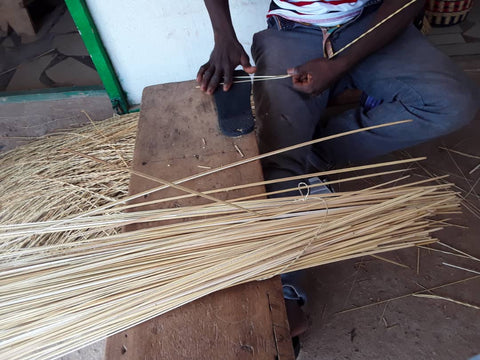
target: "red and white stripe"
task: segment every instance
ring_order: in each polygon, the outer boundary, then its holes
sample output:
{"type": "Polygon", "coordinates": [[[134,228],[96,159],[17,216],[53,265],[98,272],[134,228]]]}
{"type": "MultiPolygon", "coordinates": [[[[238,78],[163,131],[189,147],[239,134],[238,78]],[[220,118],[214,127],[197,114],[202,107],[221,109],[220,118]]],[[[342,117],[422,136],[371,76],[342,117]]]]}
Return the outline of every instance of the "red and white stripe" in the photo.
{"type": "Polygon", "coordinates": [[[352,19],[360,13],[363,7],[368,0],[312,0],[308,1],[294,0],[273,0],[279,9],[270,10],[267,14],[267,18],[276,15],[297,22],[307,23],[324,27],[336,26],[347,22],[352,19]]]}

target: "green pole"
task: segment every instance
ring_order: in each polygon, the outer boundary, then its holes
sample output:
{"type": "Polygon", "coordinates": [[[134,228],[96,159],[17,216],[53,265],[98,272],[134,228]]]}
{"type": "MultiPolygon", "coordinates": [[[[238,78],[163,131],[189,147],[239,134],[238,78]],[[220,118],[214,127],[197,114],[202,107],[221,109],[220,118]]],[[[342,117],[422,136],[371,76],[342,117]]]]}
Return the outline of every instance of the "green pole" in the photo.
{"type": "Polygon", "coordinates": [[[113,107],[119,114],[128,113],[129,105],[126,96],[119,82],[112,64],[104,47],[96,27],[85,0],[65,0],[67,7],[79,31],[85,45],[90,55],[107,93],[111,101],[113,107]]]}

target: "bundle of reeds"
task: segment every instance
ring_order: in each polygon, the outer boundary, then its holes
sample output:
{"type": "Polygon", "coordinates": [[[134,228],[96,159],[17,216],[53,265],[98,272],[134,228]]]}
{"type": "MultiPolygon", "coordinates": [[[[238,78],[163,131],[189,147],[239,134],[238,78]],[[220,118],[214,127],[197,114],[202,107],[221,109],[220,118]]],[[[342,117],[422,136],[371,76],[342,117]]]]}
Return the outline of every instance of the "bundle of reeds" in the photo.
{"type": "MultiPolygon", "coordinates": [[[[37,247],[5,252],[1,255],[0,278],[1,357],[16,359],[48,359],[67,353],[168,311],[212,292],[248,281],[263,279],[282,273],[350,258],[433,242],[430,233],[442,227],[431,217],[458,211],[457,197],[444,185],[429,185],[418,183],[386,188],[373,188],[362,191],[290,198],[241,201],[237,205],[250,211],[242,211],[237,208],[221,204],[176,209],[127,213],[119,217],[105,215],[36,224],[34,233],[42,229],[49,233],[69,231],[73,229],[104,229],[134,222],[169,220],[173,218],[191,220],[131,232],[82,240],[67,244],[43,246],[40,252],[37,247]]],[[[2,240],[15,236],[26,236],[28,225],[18,225],[14,229],[2,227],[2,240]]]]}
{"type": "MultiPolygon", "coordinates": [[[[460,211],[458,198],[448,184],[430,185],[425,181],[398,184],[396,180],[356,191],[317,195],[309,194],[310,187],[301,183],[299,196],[280,198],[246,198],[214,202],[200,206],[142,211],[138,202],[134,205],[136,211],[122,213],[128,207],[123,200],[85,208],[81,214],[24,222],[8,220],[0,225],[0,353],[3,359],[48,359],[57,357],[123,330],[218,290],[246,282],[268,278],[278,274],[360,256],[378,253],[432,242],[431,233],[441,228],[443,224],[438,217],[460,211]],[[114,230],[129,224],[156,221],[156,227],[116,234],[114,230]],[[183,220],[172,224],[171,219],[183,220]]],[[[409,163],[419,158],[347,169],[353,171],[409,163]]],[[[187,193],[178,197],[199,196],[199,192],[178,185],[181,181],[169,183],[157,178],[165,186],[177,186],[187,193]]],[[[343,181],[405,171],[401,169],[345,178],[337,181],[343,181]]],[[[230,189],[219,189],[200,194],[214,200],[215,193],[230,189]]],[[[348,170],[337,170],[329,173],[344,173],[348,170]]],[[[245,184],[241,186],[254,186],[259,184],[245,184]]]]}

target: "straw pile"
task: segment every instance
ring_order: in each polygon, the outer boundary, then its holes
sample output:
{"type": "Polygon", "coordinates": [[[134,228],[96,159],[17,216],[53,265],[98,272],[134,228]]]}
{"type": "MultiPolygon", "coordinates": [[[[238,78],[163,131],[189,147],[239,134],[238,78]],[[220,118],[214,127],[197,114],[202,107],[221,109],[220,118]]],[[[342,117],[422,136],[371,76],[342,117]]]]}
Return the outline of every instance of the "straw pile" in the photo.
{"type": "MultiPolygon", "coordinates": [[[[138,114],[124,116],[118,116],[77,129],[54,133],[0,155],[0,220],[2,224],[17,223],[17,222],[28,223],[65,218],[73,214],[96,208],[126,195],[128,190],[129,173],[125,170],[131,165],[138,119],[138,114]],[[106,161],[116,166],[116,169],[97,162],[93,162],[85,157],[74,156],[75,153],[86,154],[106,161]]],[[[27,242],[19,241],[15,244],[8,244],[9,250],[13,247],[32,246],[76,240],[77,236],[73,232],[68,236],[55,236],[57,235],[30,237],[27,242]]],[[[110,229],[110,234],[116,231],[110,229]]]]}
{"type": "MultiPolygon", "coordinates": [[[[459,200],[448,184],[432,185],[427,181],[400,183],[396,180],[361,190],[312,196],[304,185],[300,196],[276,199],[258,199],[254,197],[213,202],[207,205],[168,209],[142,211],[137,203],[133,212],[122,212],[125,208],[124,201],[107,201],[103,206],[97,197],[83,211],[66,217],[65,210],[55,213],[56,219],[48,218],[49,212],[28,222],[11,219],[0,224],[0,314],[0,357],[12,359],[48,359],[57,357],[123,330],[213,292],[248,281],[265,279],[282,273],[351,258],[434,242],[431,233],[442,228],[445,215],[459,212],[459,200]],[[156,222],[156,227],[123,233],[114,233],[120,226],[143,222],[156,222]]],[[[409,163],[420,159],[408,160],[348,169],[352,171],[409,163]]],[[[362,178],[401,171],[403,169],[365,174],[362,178]]],[[[183,187],[186,196],[198,196],[196,191],[183,187]]],[[[210,197],[226,188],[210,191],[210,197]]],[[[88,155],[90,150],[84,147],[80,152],[88,155]]],[[[95,154],[99,158],[104,152],[95,154]]]]}

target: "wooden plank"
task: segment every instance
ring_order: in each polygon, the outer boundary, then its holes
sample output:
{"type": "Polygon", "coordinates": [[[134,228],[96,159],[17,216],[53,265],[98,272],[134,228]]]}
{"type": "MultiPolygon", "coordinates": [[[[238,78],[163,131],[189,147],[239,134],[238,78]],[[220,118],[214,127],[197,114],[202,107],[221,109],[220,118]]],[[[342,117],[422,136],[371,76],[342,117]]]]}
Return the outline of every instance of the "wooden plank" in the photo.
{"type": "MultiPolygon", "coordinates": [[[[107,360],[168,359],[271,359],[287,360],[294,358],[280,280],[276,277],[265,281],[250,283],[214,293],[107,339],[106,356],[107,360]]],[[[233,162],[242,158],[237,148],[247,157],[254,156],[258,151],[254,133],[238,138],[228,138],[220,134],[217,125],[216,112],[212,97],[199,92],[193,81],[148,87],[144,90],[133,165],[134,169],[155,176],[173,180],[204,171],[205,167],[215,167],[233,162]]],[[[199,191],[262,180],[261,166],[257,161],[244,165],[183,184],[199,191]]],[[[132,176],[130,184],[130,194],[137,193],[159,185],[137,176],[132,176]]],[[[229,199],[237,196],[264,192],[262,187],[220,194],[222,199],[229,199]]],[[[208,202],[200,198],[189,198],[161,206],[183,206],[208,202]]],[[[152,194],[141,200],[151,200],[180,193],[173,188],[152,194]]],[[[128,230],[140,227],[132,226],[128,230]]]]}
{"type": "Polygon", "coordinates": [[[427,38],[432,44],[436,45],[457,44],[461,44],[465,43],[465,38],[464,40],[463,36],[459,33],[455,34],[449,34],[435,35],[431,35],[427,36],[427,38]]]}
{"type": "Polygon", "coordinates": [[[473,43],[456,44],[446,45],[439,45],[437,48],[442,51],[446,54],[450,56],[476,55],[480,54],[480,42],[475,42],[473,43]]]}
{"type": "Polygon", "coordinates": [[[0,0],[0,23],[6,21],[14,30],[18,35],[35,36],[35,31],[27,9],[23,6],[23,1],[19,0],[15,1],[9,0],[0,0]]]}
{"type": "Polygon", "coordinates": [[[451,26],[432,26],[431,30],[428,35],[433,35],[452,34],[460,34],[464,31],[463,30],[460,25],[455,25],[451,26]]]}
{"type": "Polygon", "coordinates": [[[480,39],[480,23],[476,22],[473,26],[463,33],[463,35],[474,39],[471,40],[475,41],[479,41],[477,40],[480,39]]]}
{"type": "MultiPolygon", "coordinates": [[[[7,36],[8,32],[8,22],[4,19],[0,18],[0,37],[4,37],[7,36]]],[[[1,7],[0,10],[1,12],[1,7]]]]}

